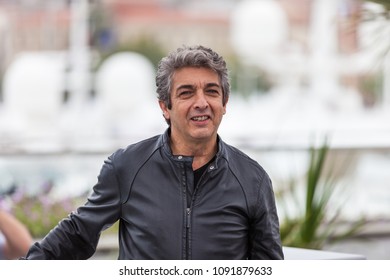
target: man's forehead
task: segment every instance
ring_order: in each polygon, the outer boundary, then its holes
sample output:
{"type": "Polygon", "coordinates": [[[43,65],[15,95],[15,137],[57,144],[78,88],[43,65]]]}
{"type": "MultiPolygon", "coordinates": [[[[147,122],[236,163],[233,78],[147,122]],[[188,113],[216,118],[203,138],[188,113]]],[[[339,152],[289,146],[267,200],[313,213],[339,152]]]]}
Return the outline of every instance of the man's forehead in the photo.
{"type": "Polygon", "coordinates": [[[198,85],[207,86],[221,86],[219,77],[217,73],[211,69],[203,67],[184,67],[176,70],[173,76],[173,83],[175,87],[188,86],[194,86],[198,85]]]}

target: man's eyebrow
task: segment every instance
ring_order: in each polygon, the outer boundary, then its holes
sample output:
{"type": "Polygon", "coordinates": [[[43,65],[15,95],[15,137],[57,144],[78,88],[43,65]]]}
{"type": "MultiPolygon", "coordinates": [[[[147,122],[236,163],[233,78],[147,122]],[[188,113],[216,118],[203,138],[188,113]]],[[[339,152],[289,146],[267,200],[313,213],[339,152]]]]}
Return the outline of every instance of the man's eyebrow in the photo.
{"type": "MultiPolygon", "coordinates": [[[[176,90],[187,89],[193,89],[197,86],[195,86],[191,84],[182,84],[184,85],[179,85],[176,89],[176,90]]],[[[219,87],[219,88],[221,87],[218,83],[212,82],[208,83],[207,82],[205,86],[206,88],[215,87],[219,87]]]]}
{"type": "Polygon", "coordinates": [[[220,84],[212,82],[211,83],[207,83],[206,86],[207,87],[221,87],[220,84]]]}
{"type": "Polygon", "coordinates": [[[175,89],[177,90],[184,89],[192,89],[195,87],[193,85],[189,84],[184,84],[179,86],[175,89]]]}

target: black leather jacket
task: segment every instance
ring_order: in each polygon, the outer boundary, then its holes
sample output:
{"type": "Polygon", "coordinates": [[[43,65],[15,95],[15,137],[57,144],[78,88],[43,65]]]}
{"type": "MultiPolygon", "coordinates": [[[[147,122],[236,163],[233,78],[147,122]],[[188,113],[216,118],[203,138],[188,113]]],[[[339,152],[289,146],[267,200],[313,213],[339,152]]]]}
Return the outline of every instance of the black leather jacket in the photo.
{"type": "Polygon", "coordinates": [[[191,202],[187,203],[187,184],[193,184],[192,157],[172,155],[169,145],[169,129],[163,134],[129,146],[114,153],[105,161],[93,191],[85,205],[80,207],[63,220],[41,241],[34,244],[27,255],[26,259],[87,259],[94,254],[102,230],[119,220],[119,259],[283,259],[283,255],[279,231],[279,224],[271,182],[268,176],[259,164],[235,148],[218,139],[219,151],[195,187],[191,202]]]}

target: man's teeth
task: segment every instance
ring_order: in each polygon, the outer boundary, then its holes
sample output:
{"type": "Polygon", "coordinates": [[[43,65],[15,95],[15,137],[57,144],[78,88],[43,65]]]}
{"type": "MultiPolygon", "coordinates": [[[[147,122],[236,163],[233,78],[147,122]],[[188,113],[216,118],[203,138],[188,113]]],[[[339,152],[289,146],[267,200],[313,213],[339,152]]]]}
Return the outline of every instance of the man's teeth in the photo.
{"type": "Polygon", "coordinates": [[[196,117],[192,118],[193,120],[198,121],[203,121],[209,118],[206,116],[198,116],[200,117],[196,117]]]}

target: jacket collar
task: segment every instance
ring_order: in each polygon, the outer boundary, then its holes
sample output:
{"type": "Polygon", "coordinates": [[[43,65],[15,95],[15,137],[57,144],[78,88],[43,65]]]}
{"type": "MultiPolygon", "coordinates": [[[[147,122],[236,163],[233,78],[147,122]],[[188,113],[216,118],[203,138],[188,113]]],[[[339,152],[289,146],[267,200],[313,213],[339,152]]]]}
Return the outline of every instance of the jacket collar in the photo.
{"type": "MultiPolygon", "coordinates": [[[[170,158],[174,160],[178,160],[177,156],[173,156],[170,145],[170,128],[167,128],[163,134],[160,137],[158,145],[161,146],[164,151],[170,158]]],[[[218,150],[216,155],[215,156],[215,161],[210,164],[214,166],[213,168],[217,169],[218,167],[218,162],[223,158],[227,158],[226,150],[225,146],[226,144],[224,143],[219,135],[217,135],[218,150]]],[[[187,158],[192,161],[192,157],[185,157],[187,158]]],[[[180,158],[181,161],[184,158],[180,158]]]]}

